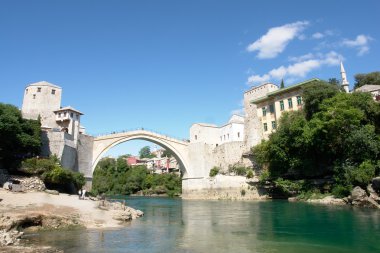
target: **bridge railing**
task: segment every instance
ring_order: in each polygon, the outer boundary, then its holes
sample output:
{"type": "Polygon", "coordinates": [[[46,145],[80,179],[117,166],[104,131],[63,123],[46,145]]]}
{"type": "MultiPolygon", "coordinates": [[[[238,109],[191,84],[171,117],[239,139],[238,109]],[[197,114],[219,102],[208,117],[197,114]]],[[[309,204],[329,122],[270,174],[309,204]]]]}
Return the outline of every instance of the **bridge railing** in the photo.
{"type": "Polygon", "coordinates": [[[164,136],[167,138],[178,140],[183,140],[181,141],[189,142],[189,140],[184,138],[174,136],[164,133],[150,129],[142,127],[140,128],[135,128],[127,129],[116,131],[109,132],[103,133],[91,134],[93,133],[85,133],[92,136],[97,137],[107,136],[107,135],[124,133],[134,131],[142,130],[150,132],[156,134],[164,136]]]}

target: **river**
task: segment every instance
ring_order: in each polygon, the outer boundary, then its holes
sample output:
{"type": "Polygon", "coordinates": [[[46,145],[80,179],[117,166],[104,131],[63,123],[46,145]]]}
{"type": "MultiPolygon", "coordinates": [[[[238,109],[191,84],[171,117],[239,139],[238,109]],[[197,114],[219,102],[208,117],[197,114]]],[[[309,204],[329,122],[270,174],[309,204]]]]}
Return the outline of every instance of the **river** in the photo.
{"type": "Polygon", "coordinates": [[[85,230],[42,232],[27,237],[33,244],[50,245],[63,249],[67,252],[163,252],[210,253],[233,252],[240,253],[249,252],[299,252],[306,253],[321,252],[325,253],[330,252],[380,252],[380,210],[355,209],[345,206],[324,206],[301,203],[289,203],[285,201],[213,201],[185,200],[169,198],[126,197],[127,205],[144,211],[145,216],[126,224],[125,228],[114,230],[85,230]]]}

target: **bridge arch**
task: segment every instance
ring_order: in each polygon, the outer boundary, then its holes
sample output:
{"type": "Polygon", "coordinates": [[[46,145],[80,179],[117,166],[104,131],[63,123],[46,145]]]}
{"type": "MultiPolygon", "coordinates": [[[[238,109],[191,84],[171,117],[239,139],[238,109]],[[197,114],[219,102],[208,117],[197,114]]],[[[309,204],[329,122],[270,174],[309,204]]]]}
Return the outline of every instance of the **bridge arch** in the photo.
{"type": "Polygon", "coordinates": [[[180,170],[185,178],[189,173],[188,150],[188,142],[183,141],[172,138],[159,134],[144,130],[137,130],[128,132],[112,134],[104,136],[99,136],[94,139],[92,168],[91,169],[91,175],[93,175],[96,166],[105,153],[113,147],[125,142],[133,140],[143,140],[151,142],[161,146],[166,149],[170,150],[180,165],[180,170]]]}

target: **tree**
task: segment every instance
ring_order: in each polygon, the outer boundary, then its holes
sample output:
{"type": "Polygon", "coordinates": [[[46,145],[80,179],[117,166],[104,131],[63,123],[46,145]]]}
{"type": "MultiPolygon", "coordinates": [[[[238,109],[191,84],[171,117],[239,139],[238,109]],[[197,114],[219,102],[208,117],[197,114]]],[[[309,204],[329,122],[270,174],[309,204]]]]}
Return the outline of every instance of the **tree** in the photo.
{"type": "Polygon", "coordinates": [[[162,157],[169,157],[169,158],[173,156],[173,154],[170,150],[166,149],[165,149],[162,154],[162,157]]]}
{"type": "Polygon", "coordinates": [[[354,87],[355,89],[367,84],[376,85],[380,85],[380,73],[378,70],[377,72],[373,72],[365,74],[361,73],[354,75],[355,81],[354,87]]]}
{"type": "Polygon", "coordinates": [[[9,169],[14,169],[18,167],[23,158],[38,155],[42,144],[41,139],[41,123],[37,120],[30,120],[22,118],[20,110],[16,107],[12,105],[0,103],[0,166],[9,169]]]}
{"type": "Polygon", "coordinates": [[[151,158],[155,157],[151,152],[150,147],[148,146],[144,146],[144,147],[140,149],[139,153],[139,157],[142,158],[151,158]]]}
{"type": "Polygon", "coordinates": [[[332,85],[326,82],[322,81],[314,81],[309,84],[308,84],[304,87],[303,92],[304,109],[306,117],[307,120],[311,119],[314,113],[318,112],[320,109],[319,107],[321,103],[324,99],[333,97],[333,96],[339,92],[339,88],[335,85],[332,85]]]}
{"type": "Polygon", "coordinates": [[[284,80],[282,78],[281,82],[280,87],[282,90],[285,86],[284,85],[284,80]]]}
{"type": "Polygon", "coordinates": [[[336,78],[329,78],[328,81],[328,83],[336,86],[339,86],[340,84],[339,80],[336,78]]]}

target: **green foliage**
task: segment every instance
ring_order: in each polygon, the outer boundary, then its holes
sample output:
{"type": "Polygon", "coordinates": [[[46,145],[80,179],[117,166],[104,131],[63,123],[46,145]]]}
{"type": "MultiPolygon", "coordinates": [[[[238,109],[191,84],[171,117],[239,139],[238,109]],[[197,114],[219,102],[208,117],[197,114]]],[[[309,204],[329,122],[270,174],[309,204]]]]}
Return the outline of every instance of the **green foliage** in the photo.
{"type": "Polygon", "coordinates": [[[127,164],[124,158],[120,157],[116,159],[110,158],[105,158],[100,160],[94,172],[92,190],[95,195],[103,193],[112,195],[113,194],[119,194],[128,195],[133,194],[139,191],[143,191],[144,194],[166,194],[170,196],[175,196],[181,194],[181,179],[179,176],[172,174],[149,174],[147,168],[144,166],[136,166],[132,167],[127,164]]]}
{"type": "Polygon", "coordinates": [[[245,189],[241,189],[240,193],[241,191],[241,196],[245,196],[246,192],[245,189]]]}
{"type": "Polygon", "coordinates": [[[254,174],[252,169],[249,169],[246,175],[247,178],[249,179],[254,177],[254,174]]]}
{"type": "Polygon", "coordinates": [[[261,174],[260,173],[259,182],[263,184],[264,183],[269,180],[270,180],[270,174],[269,170],[263,170],[261,174]]]}
{"type": "Polygon", "coordinates": [[[329,78],[328,81],[328,83],[332,85],[339,86],[340,84],[339,80],[336,78],[329,78]]]}
{"type": "Polygon", "coordinates": [[[85,185],[86,181],[84,176],[83,173],[77,172],[71,172],[72,174],[72,181],[74,184],[76,188],[77,189],[81,189],[85,185]]]}
{"type": "Polygon", "coordinates": [[[315,81],[311,83],[307,85],[306,85],[303,91],[304,110],[306,117],[307,120],[311,119],[313,115],[314,114],[319,111],[321,111],[319,107],[322,101],[327,98],[330,98],[337,94],[339,90],[339,87],[335,85],[332,85],[323,81],[315,81]]]}
{"type": "Polygon", "coordinates": [[[303,191],[303,189],[301,192],[297,197],[298,200],[302,200],[317,199],[321,199],[329,195],[321,193],[319,189],[315,188],[312,189],[303,191]]]}
{"type": "Polygon", "coordinates": [[[354,166],[348,167],[351,169],[346,170],[346,172],[345,176],[351,184],[355,185],[360,186],[364,188],[368,185],[375,176],[375,172],[376,168],[374,164],[371,161],[367,160],[363,162],[358,166],[354,166]]]}
{"type": "MultiPolygon", "coordinates": [[[[279,125],[276,132],[271,134],[268,140],[252,148],[252,154],[256,163],[263,168],[268,168],[268,174],[263,176],[261,183],[267,175],[273,179],[284,178],[293,180],[314,178],[331,177],[335,179],[335,185],[333,185],[333,191],[340,196],[347,193],[351,187],[358,185],[364,188],[376,174],[380,172],[380,124],[380,105],[374,102],[370,94],[360,93],[349,94],[340,92],[332,85],[318,83],[309,86],[304,90],[307,94],[305,101],[305,109],[310,110],[304,114],[303,111],[283,113],[279,121],[279,125]],[[316,90],[309,90],[312,86],[316,90]]],[[[283,193],[290,194],[282,180],[276,183],[283,193]]],[[[311,190],[306,188],[301,191],[307,192],[311,190]]]]}
{"type": "Polygon", "coordinates": [[[52,156],[47,159],[34,157],[22,161],[21,169],[20,170],[26,173],[34,175],[41,175],[42,173],[50,171],[57,167],[61,166],[59,160],[56,156],[52,156]]]}
{"type": "Polygon", "coordinates": [[[56,156],[52,156],[48,158],[37,158],[35,157],[27,159],[22,162],[21,171],[28,174],[35,175],[39,176],[44,182],[44,183],[58,185],[62,186],[66,186],[73,183],[77,190],[81,188],[85,185],[85,176],[81,173],[72,171],[61,167],[59,160],[56,156]]]}
{"type": "Polygon", "coordinates": [[[165,149],[163,152],[162,157],[169,157],[169,158],[173,156],[173,153],[169,150],[165,149]]]}
{"type": "Polygon", "coordinates": [[[42,143],[41,142],[41,128],[40,121],[36,120],[28,120],[22,118],[20,110],[16,107],[12,105],[0,103],[0,168],[2,167],[8,169],[15,169],[19,166],[22,158],[34,156],[39,154],[42,143]]]}
{"type": "Polygon", "coordinates": [[[209,175],[210,177],[214,177],[215,176],[219,173],[220,169],[220,168],[215,166],[210,170],[209,175]]]}
{"type": "Polygon", "coordinates": [[[352,189],[352,186],[350,185],[344,185],[338,184],[334,186],[332,190],[332,194],[336,197],[341,198],[349,196],[352,189]]]}
{"type": "Polygon", "coordinates": [[[149,146],[144,146],[144,147],[140,149],[139,153],[139,157],[142,158],[152,158],[156,156],[152,154],[149,146]]]}
{"type": "Polygon", "coordinates": [[[248,169],[246,167],[237,165],[236,165],[229,167],[229,173],[234,173],[235,175],[242,176],[246,176],[248,169]]]}
{"type": "Polygon", "coordinates": [[[287,196],[296,195],[294,194],[300,193],[302,188],[303,188],[304,181],[302,180],[296,181],[286,180],[281,178],[277,178],[274,182],[276,188],[282,193],[287,196]]]}
{"type": "Polygon", "coordinates": [[[362,74],[362,73],[354,75],[355,81],[354,87],[355,89],[367,84],[376,85],[380,85],[380,72],[370,72],[372,73],[362,74]]]}

